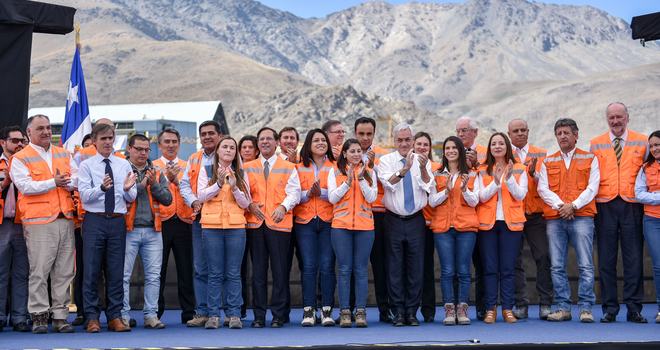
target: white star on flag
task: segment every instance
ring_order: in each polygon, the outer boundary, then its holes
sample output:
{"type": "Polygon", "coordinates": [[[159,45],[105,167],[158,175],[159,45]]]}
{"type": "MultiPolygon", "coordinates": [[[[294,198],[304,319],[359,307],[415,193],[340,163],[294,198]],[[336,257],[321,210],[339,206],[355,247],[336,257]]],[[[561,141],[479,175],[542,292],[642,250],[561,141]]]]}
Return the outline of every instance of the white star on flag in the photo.
{"type": "Polygon", "coordinates": [[[68,105],[69,112],[71,108],[74,102],[80,103],[79,102],[78,97],[78,87],[80,86],[76,85],[75,87],[72,86],[72,82],[70,80],[70,84],[67,97],[68,105]]]}

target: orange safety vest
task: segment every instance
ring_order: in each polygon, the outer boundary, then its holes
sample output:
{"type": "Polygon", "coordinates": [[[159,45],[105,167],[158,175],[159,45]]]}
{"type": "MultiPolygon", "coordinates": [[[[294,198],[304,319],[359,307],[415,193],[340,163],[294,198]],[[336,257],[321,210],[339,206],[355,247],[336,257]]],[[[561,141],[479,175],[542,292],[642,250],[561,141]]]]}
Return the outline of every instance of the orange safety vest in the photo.
{"type": "MultiPolygon", "coordinates": [[[[656,160],[652,165],[644,169],[646,177],[646,183],[648,188],[648,192],[656,192],[660,191],[660,166],[656,160]]],[[[660,205],[652,205],[644,204],[644,210],[646,215],[657,218],[660,218],[660,205]]]]}
{"type": "MultiPolygon", "coordinates": [[[[529,173],[527,173],[528,179],[528,191],[524,201],[525,214],[529,215],[537,213],[543,213],[543,202],[538,193],[537,184],[529,173]]],[[[542,163],[547,155],[547,150],[530,145],[525,160],[521,161],[518,154],[514,151],[514,158],[522,164],[529,161],[533,158],[537,158],[537,162],[535,170],[538,174],[541,170],[542,163]]]]}
{"type": "MultiPolygon", "coordinates": [[[[195,197],[197,196],[197,183],[201,168],[202,159],[203,159],[204,149],[194,153],[189,157],[188,162],[190,165],[190,169],[188,170],[188,174],[192,192],[195,197]]],[[[196,215],[191,215],[191,219],[194,220],[196,219],[196,215]]]]}
{"type": "MultiPolygon", "coordinates": [[[[434,215],[435,210],[436,209],[427,204],[428,205],[423,208],[423,214],[425,218],[426,222],[426,225],[428,226],[430,225],[434,215]]],[[[437,171],[439,171],[442,166],[442,164],[440,163],[436,163],[432,161],[428,160],[431,162],[431,174],[433,174],[437,171]]]]}
{"type": "Polygon", "coordinates": [[[477,153],[477,158],[479,163],[483,164],[486,160],[487,156],[487,147],[482,146],[475,143],[473,146],[477,153]]]}
{"type": "Polygon", "coordinates": [[[239,229],[244,228],[247,222],[244,213],[244,209],[240,208],[231,190],[231,186],[225,183],[219,193],[212,199],[204,203],[201,212],[200,224],[202,225],[202,228],[217,229],[239,229]]]}
{"type": "MultiPolygon", "coordinates": [[[[577,147],[572,158],[569,169],[566,168],[562,155],[559,151],[547,157],[543,162],[546,167],[548,180],[549,190],[557,194],[564,203],[572,203],[588,186],[592,162],[594,158],[593,154],[583,151],[577,147]]],[[[595,199],[585,206],[574,212],[574,216],[582,216],[593,217],[596,213],[595,199]]],[[[544,202],[544,215],[547,220],[560,218],[559,213],[544,202]]]]}
{"type": "MultiPolygon", "coordinates": [[[[185,205],[185,203],[180,193],[179,188],[170,182],[169,187],[173,198],[172,203],[168,206],[161,205],[160,207],[161,221],[165,221],[171,218],[176,214],[178,218],[187,223],[192,224],[192,219],[193,209],[185,205]]],[[[153,161],[154,166],[161,168],[164,172],[167,166],[160,157],[159,159],[153,161]]],[[[177,165],[182,169],[186,169],[187,163],[181,159],[178,159],[177,165]]],[[[185,171],[180,171],[177,176],[178,180],[180,181],[185,171]]]]}
{"type": "MultiPolygon", "coordinates": [[[[367,202],[362,193],[357,178],[357,172],[354,172],[354,177],[350,188],[347,192],[333,207],[333,214],[332,227],[350,230],[374,230],[374,222],[371,204],[367,202]]],[[[338,188],[343,182],[347,181],[348,177],[340,172],[336,166],[333,169],[336,179],[336,184],[338,188]]],[[[372,177],[372,181],[376,181],[373,172],[367,169],[372,177]]]]}
{"type": "MultiPolygon", "coordinates": [[[[1,225],[4,219],[4,204],[5,200],[1,198],[0,199],[0,223],[1,225]]],[[[18,205],[16,205],[15,212],[14,223],[21,223],[21,217],[18,205]]],[[[0,162],[0,172],[3,172],[9,165],[5,159],[1,159],[0,162]]],[[[14,185],[14,191],[18,191],[18,190],[14,185]]]]}
{"type": "MultiPolygon", "coordinates": [[[[153,198],[150,187],[149,185],[147,188],[152,215],[154,216],[155,228],[156,231],[161,232],[162,230],[162,223],[160,209],[160,205],[158,201],[153,198]]],[[[127,231],[133,230],[133,224],[136,212],[137,206],[137,197],[136,200],[132,202],[126,202],[127,212],[125,215],[127,231]]],[[[157,172],[156,176],[157,182],[161,175],[161,169],[157,167],[153,167],[157,172]]]]}
{"type": "Polygon", "coordinates": [[[596,200],[597,203],[603,203],[608,202],[619,196],[627,202],[636,203],[634,187],[637,175],[643,163],[644,157],[646,150],[646,137],[642,134],[628,130],[628,134],[626,142],[623,148],[619,166],[614,149],[614,147],[611,141],[609,131],[602,135],[594,138],[590,141],[591,147],[591,152],[598,157],[600,173],[600,184],[596,200]]]}
{"type": "MultiPolygon", "coordinates": [[[[293,215],[292,210],[287,211],[282,222],[275,223],[271,217],[271,213],[284,201],[287,196],[285,191],[288,180],[292,173],[296,165],[287,161],[278,156],[272,155],[277,157],[275,164],[269,172],[268,180],[265,179],[262,166],[261,159],[259,158],[244,164],[244,170],[247,174],[249,182],[251,196],[254,203],[265,204],[261,209],[265,214],[265,222],[269,229],[286,232],[291,232],[293,224],[293,215]]],[[[258,220],[252,213],[247,213],[247,229],[260,227],[263,222],[258,220]]]]}
{"type": "MultiPolygon", "coordinates": [[[[378,212],[385,212],[386,210],[385,206],[381,203],[384,196],[384,189],[376,177],[374,177],[374,181],[377,181],[378,190],[378,194],[376,200],[371,204],[373,211],[378,212]]],[[[378,166],[380,158],[385,155],[390,153],[389,151],[377,145],[373,144],[372,150],[375,152],[375,158],[374,162],[375,166],[378,166]]]]}
{"type": "MultiPolygon", "coordinates": [[[[506,224],[511,231],[522,231],[526,221],[523,201],[517,201],[510,193],[506,185],[506,183],[502,182],[501,190],[502,196],[502,205],[506,224]]],[[[489,230],[493,228],[496,220],[498,194],[496,193],[490,200],[484,203],[478,203],[476,210],[479,221],[479,230],[489,230]]],[[[487,187],[490,183],[494,181],[494,177],[486,172],[487,165],[483,164],[478,169],[483,179],[484,187],[487,187]]],[[[527,167],[519,163],[514,163],[513,176],[518,184],[522,175],[527,167]]]]}
{"type": "MultiPolygon", "coordinates": [[[[294,207],[295,222],[302,224],[308,224],[313,218],[317,216],[322,220],[326,222],[331,222],[333,217],[333,205],[327,201],[321,200],[318,196],[314,196],[305,203],[300,203],[294,207]]],[[[296,165],[301,185],[301,191],[309,190],[312,185],[316,180],[313,164],[310,164],[310,167],[307,167],[301,162],[296,165]]],[[[327,183],[328,175],[335,165],[335,163],[327,159],[319,170],[320,187],[327,190],[327,183]]]]}
{"type": "MultiPolygon", "coordinates": [[[[19,191],[17,202],[17,206],[22,214],[21,220],[23,225],[45,224],[53,221],[59,216],[60,212],[68,219],[73,219],[73,214],[75,209],[70,191],[57,187],[47,193],[36,195],[24,195],[19,191]]],[[[54,178],[54,174],[58,168],[61,174],[66,174],[70,175],[70,167],[71,155],[69,151],[65,149],[51,145],[53,173],[46,162],[36,150],[30,145],[13,156],[10,161],[10,169],[11,163],[17,160],[25,164],[30,171],[30,175],[33,181],[46,181],[54,178]]]]}
{"type": "MultiPolygon", "coordinates": [[[[93,145],[75,150],[80,153],[83,161],[84,161],[94,156],[98,153],[97,148],[93,145]]],[[[126,159],[126,156],[116,151],[115,151],[114,155],[120,158],[125,159],[126,159]]]]}
{"type": "MultiPolygon", "coordinates": [[[[447,199],[435,208],[430,228],[436,233],[446,232],[452,227],[461,232],[470,231],[476,232],[479,228],[479,222],[475,208],[468,205],[463,196],[460,187],[462,184],[462,180],[459,176],[454,186],[447,199]]],[[[434,172],[437,193],[440,193],[446,190],[446,181],[452,175],[438,170],[434,172]]],[[[474,183],[476,176],[476,172],[470,172],[467,187],[471,192],[474,188],[474,183]]]]}

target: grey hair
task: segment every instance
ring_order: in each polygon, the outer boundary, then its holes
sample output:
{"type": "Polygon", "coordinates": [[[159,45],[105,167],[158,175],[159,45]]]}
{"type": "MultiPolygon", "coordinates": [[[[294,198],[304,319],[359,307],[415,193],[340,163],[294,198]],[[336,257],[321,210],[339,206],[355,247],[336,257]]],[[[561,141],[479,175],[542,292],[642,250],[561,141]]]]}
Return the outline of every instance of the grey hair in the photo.
{"type": "Polygon", "coordinates": [[[394,128],[392,137],[395,138],[396,138],[396,134],[400,131],[402,131],[406,129],[410,130],[411,134],[411,136],[415,134],[413,129],[412,126],[406,123],[400,123],[394,128]]]}
{"type": "Polygon", "coordinates": [[[32,122],[35,118],[40,117],[46,118],[49,122],[50,121],[48,116],[41,114],[37,114],[32,116],[27,119],[27,127],[31,127],[32,122]]]}
{"type": "Polygon", "coordinates": [[[97,141],[97,138],[99,134],[105,134],[109,132],[111,132],[114,138],[115,134],[115,130],[114,127],[107,124],[101,123],[96,123],[92,129],[91,136],[92,141],[97,141]]]}
{"type": "Polygon", "coordinates": [[[606,116],[607,114],[607,110],[613,105],[618,104],[624,107],[624,109],[627,116],[629,114],[627,106],[624,103],[620,102],[613,102],[609,104],[606,109],[606,116]]]}
{"type": "Polygon", "coordinates": [[[509,129],[511,124],[512,123],[516,121],[521,121],[525,123],[528,128],[529,126],[526,120],[525,120],[521,118],[516,118],[512,120],[511,120],[508,125],[509,129]]]}
{"type": "Polygon", "coordinates": [[[462,117],[458,119],[456,123],[456,128],[458,128],[458,124],[463,121],[468,120],[470,129],[478,129],[479,127],[477,122],[473,119],[469,117],[462,117]]]}
{"type": "Polygon", "coordinates": [[[573,119],[569,118],[560,118],[555,124],[554,129],[555,135],[556,133],[558,128],[561,127],[569,126],[574,135],[577,135],[579,130],[577,125],[575,121],[573,119]]]}

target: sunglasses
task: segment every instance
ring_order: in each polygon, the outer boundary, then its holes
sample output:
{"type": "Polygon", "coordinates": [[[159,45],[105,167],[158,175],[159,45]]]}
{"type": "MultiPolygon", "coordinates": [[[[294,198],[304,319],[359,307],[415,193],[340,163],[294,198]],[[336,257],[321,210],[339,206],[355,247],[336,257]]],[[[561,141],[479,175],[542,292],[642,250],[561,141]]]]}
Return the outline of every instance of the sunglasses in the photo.
{"type": "Polygon", "coordinates": [[[22,138],[9,138],[5,141],[9,141],[8,142],[16,145],[17,144],[21,143],[25,145],[26,144],[28,144],[28,141],[22,138]]]}

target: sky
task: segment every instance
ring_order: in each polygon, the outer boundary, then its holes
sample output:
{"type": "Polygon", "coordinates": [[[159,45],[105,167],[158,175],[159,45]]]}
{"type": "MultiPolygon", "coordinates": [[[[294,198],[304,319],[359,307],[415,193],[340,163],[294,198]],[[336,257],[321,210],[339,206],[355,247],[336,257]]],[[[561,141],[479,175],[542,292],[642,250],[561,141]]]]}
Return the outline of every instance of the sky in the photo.
{"type": "MultiPolygon", "coordinates": [[[[359,4],[366,1],[354,0],[256,0],[263,4],[272,8],[290,12],[302,18],[309,18],[311,17],[322,18],[332,13],[340,11],[359,4]]],[[[561,5],[573,5],[577,6],[588,5],[598,8],[607,12],[611,15],[622,18],[630,24],[632,17],[649,13],[660,12],[660,1],[656,0],[573,0],[566,1],[558,0],[555,1],[549,0],[539,2],[558,4],[561,5]]],[[[467,0],[416,0],[420,2],[455,3],[461,3],[467,0]]],[[[389,4],[401,4],[411,2],[407,0],[388,0],[389,4]]]]}

